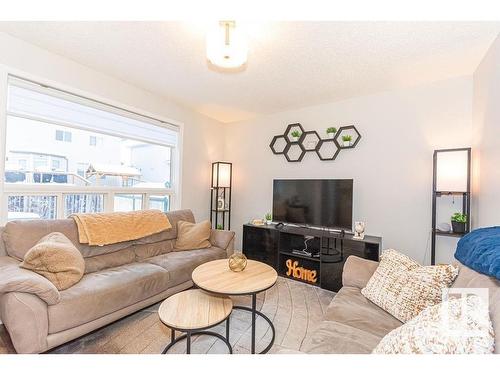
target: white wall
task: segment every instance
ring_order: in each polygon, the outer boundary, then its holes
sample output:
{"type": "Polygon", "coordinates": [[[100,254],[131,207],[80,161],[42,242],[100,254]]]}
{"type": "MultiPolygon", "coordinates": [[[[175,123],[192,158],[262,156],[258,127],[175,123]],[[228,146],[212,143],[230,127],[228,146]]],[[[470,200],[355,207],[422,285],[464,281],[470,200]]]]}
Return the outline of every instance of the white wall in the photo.
{"type": "MultiPolygon", "coordinates": [[[[240,245],[242,224],[271,210],[272,178],[354,178],[354,220],[367,221],[367,233],[384,236],[384,246],[397,248],[424,262],[430,244],[431,180],[432,150],[436,148],[468,146],[471,142],[472,114],[472,77],[463,77],[405,90],[394,91],[264,116],[251,120],[226,126],[166,99],[4,34],[0,33],[0,64],[35,77],[39,77],[116,102],[184,123],[182,186],[182,207],[191,207],[199,220],[208,217],[210,162],[221,159],[234,162],[233,227],[237,232],[240,245]],[[325,127],[355,124],[364,136],[356,149],[343,151],[334,162],[320,162],[315,154],[307,154],[301,163],[287,163],[283,157],[272,154],[268,146],[273,136],[282,133],[288,123],[301,122],[307,131],[315,129],[323,135],[325,127]]],[[[454,249],[454,242],[441,238],[438,261],[450,260],[454,249]]],[[[5,83],[0,82],[0,89],[5,87],[5,83]]]]}
{"type": "Polygon", "coordinates": [[[478,227],[500,225],[500,201],[499,197],[500,177],[500,51],[500,37],[497,37],[474,74],[474,102],[473,106],[474,130],[474,138],[477,150],[476,157],[477,161],[475,171],[475,186],[476,196],[475,205],[476,223],[478,227]]]}
{"type": "MultiPolygon", "coordinates": [[[[227,125],[225,158],[233,163],[234,182],[232,227],[237,231],[238,241],[236,246],[241,246],[241,225],[272,210],[272,178],[354,178],[354,202],[353,219],[367,222],[367,234],[383,235],[383,246],[396,248],[421,261],[429,263],[431,214],[432,168],[432,151],[437,148],[462,147],[470,145],[472,125],[472,77],[462,77],[404,90],[394,91],[264,116],[253,120],[227,125]],[[287,124],[300,122],[306,130],[317,130],[323,138],[327,126],[356,125],[362,135],[362,139],[356,148],[342,151],[334,162],[320,161],[315,153],[308,153],[300,163],[288,163],[282,155],[273,155],[269,147],[272,137],[283,133],[287,124]]],[[[455,239],[439,239],[437,261],[450,261],[454,251],[455,239]]]]}
{"type": "MultiPolygon", "coordinates": [[[[183,161],[182,170],[182,198],[181,207],[192,208],[198,220],[208,218],[210,193],[209,189],[210,183],[210,163],[223,157],[223,136],[224,126],[218,122],[154,94],[106,75],[70,60],[14,38],[4,33],[0,33],[0,65],[4,65],[8,69],[15,69],[21,75],[25,74],[57,83],[66,87],[82,91],[106,100],[132,107],[162,117],[184,123],[183,161]]],[[[1,76],[0,90],[5,89],[5,77],[1,76]]]]}

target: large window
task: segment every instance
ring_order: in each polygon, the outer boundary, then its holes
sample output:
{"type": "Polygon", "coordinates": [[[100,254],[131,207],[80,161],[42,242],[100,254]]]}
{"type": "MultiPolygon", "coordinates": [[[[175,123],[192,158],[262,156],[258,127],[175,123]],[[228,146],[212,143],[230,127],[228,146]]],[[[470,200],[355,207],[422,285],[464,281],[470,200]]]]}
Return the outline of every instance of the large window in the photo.
{"type": "Polygon", "coordinates": [[[168,211],[176,197],[176,173],[179,169],[178,146],[179,139],[177,126],[34,83],[11,77],[9,82],[6,130],[4,171],[5,175],[4,198],[7,202],[8,212],[1,220],[44,218],[62,218],[77,212],[129,211],[153,207],[168,211]]]}

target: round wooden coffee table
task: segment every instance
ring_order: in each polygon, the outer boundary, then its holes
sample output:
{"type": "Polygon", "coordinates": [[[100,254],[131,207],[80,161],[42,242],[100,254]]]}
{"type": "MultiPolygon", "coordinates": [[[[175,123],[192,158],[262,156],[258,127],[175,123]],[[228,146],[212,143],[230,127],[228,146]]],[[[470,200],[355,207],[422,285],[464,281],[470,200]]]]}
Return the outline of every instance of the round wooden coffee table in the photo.
{"type": "Polygon", "coordinates": [[[268,352],[274,343],[275,335],[275,329],[273,324],[269,318],[264,314],[256,309],[256,298],[257,294],[270,288],[277,282],[277,272],[271,267],[263,263],[252,260],[248,260],[246,268],[242,271],[238,272],[234,272],[229,269],[227,259],[222,259],[209,262],[199,266],[192,272],[192,279],[195,285],[205,291],[219,295],[251,295],[252,299],[252,307],[240,306],[233,306],[234,309],[240,309],[252,312],[252,330],[251,353],[255,354],[255,337],[256,315],[260,316],[268,322],[272,331],[272,339],[268,346],[260,354],[268,352]]]}
{"type": "Polygon", "coordinates": [[[231,299],[227,297],[217,296],[211,295],[198,289],[194,290],[187,290],[171,296],[164,301],[160,306],[158,312],[160,320],[164,324],[171,329],[171,341],[163,350],[162,354],[166,354],[171,347],[183,339],[187,339],[187,354],[190,354],[191,348],[191,335],[209,335],[221,339],[227,346],[231,355],[232,349],[229,342],[229,319],[233,305],[231,299]],[[204,331],[223,322],[226,321],[226,337],[214,332],[204,331]],[[185,334],[175,338],[175,330],[185,332],[185,334]]]}

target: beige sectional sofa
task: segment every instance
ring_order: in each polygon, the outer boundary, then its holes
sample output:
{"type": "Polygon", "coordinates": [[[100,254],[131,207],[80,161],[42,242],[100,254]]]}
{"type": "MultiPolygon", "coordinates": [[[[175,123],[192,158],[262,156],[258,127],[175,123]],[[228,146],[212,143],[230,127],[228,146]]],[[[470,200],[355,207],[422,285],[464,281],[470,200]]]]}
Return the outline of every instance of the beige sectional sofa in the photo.
{"type": "MultiPolygon", "coordinates": [[[[365,298],[361,293],[361,289],[364,288],[377,267],[379,263],[350,255],[345,264],[343,274],[343,286],[333,299],[325,314],[324,320],[316,331],[309,335],[302,346],[301,351],[308,353],[343,353],[370,353],[387,333],[404,324],[365,298]]],[[[500,280],[476,272],[457,262],[459,269],[459,274],[452,287],[457,288],[489,288],[490,315],[495,333],[495,353],[500,353],[500,280]]],[[[289,351],[282,351],[282,353],[289,353],[289,351]]]]}
{"type": "Polygon", "coordinates": [[[46,351],[164,299],[169,296],[192,286],[191,274],[195,267],[208,261],[224,258],[232,254],[234,245],[234,232],[213,230],[210,239],[212,246],[206,249],[175,251],[176,228],[179,220],[194,222],[193,214],[189,209],[167,213],[173,229],[133,241],[98,247],[79,244],[76,225],[72,219],[16,221],[9,222],[1,231],[0,246],[0,318],[9,333],[16,351],[20,353],[37,353],[46,351]],[[28,250],[41,238],[50,232],[62,232],[79,248],[85,260],[85,274],[80,282],[68,289],[59,291],[45,278],[33,272],[19,268],[18,264],[28,250]]]}

